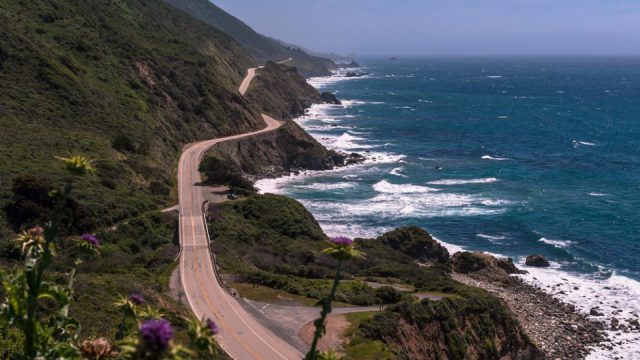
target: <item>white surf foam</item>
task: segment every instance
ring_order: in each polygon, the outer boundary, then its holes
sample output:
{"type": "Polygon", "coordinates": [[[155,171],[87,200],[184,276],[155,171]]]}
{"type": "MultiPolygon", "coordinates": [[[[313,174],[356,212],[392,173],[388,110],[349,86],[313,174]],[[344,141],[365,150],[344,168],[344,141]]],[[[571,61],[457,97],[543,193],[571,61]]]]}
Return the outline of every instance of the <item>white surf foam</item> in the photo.
{"type": "Polygon", "coordinates": [[[406,175],[401,173],[404,169],[404,167],[395,167],[397,168],[393,168],[389,173],[389,174],[397,176],[407,178],[405,177],[409,177],[406,175]]]}
{"type": "Polygon", "coordinates": [[[591,192],[587,194],[587,195],[595,197],[600,197],[607,196],[607,194],[603,193],[591,192]]]}
{"type": "Polygon", "coordinates": [[[358,71],[364,68],[344,68],[333,72],[334,73],[330,76],[313,77],[306,80],[308,83],[318,89],[319,89],[344,81],[352,81],[354,80],[371,78],[373,75],[369,74],[353,77],[347,77],[346,74],[348,72],[358,71]]]}
{"type": "Polygon", "coordinates": [[[582,146],[597,146],[597,144],[593,142],[584,141],[576,140],[572,140],[572,143],[575,148],[582,146]]]}
{"type": "Polygon", "coordinates": [[[502,240],[506,239],[506,236],[500,235],[490,235],[479,233],[480,234],[476,234],[476,236],[482,238],[492,241],[502,240]]]}
{"type": "Polygon", "coordinates": [[[467,179],[446,179],[431,181],[426,184],[432,185],[455,185],[476,184],[491,183],[499,181],[497,178],[491,177],[489,178],[467,179]]]}
{"type": "Polygon", "coordinates": [[[569,240],[559,240],[549,239],[542,237],[537,241],[551,245],[557,248],[566,248],[574,244],[574,242],[569,240]]]}
{"type": "Polygon", "coordinates": [[[342,190],[355,188],[359,184],[352,182],[326,183],[316,182],[316,183],[307,184],[301,185],[295,185],[295,188],[312,190],[329,191],[342,190]]]}
{"type": "MultiPolygon", "coordinates": [[[[487,208],[482,203],[493,204],[509,203],[494,199],[467,195],[449,194],[443,191],[425,191],[423,186],[420,192],[396,193],[381,192],[374,198],[353,203],[338,203],[334,201],[302,201],[318,219],[325,232],[329,235],[344,235],[358,237],[375,237],[391,229],[360,225],[354,220],[359,218],[364,219],[374,216],[400,219],[404,216],[446,216],[472,214],[491,214],[491,211],[502,211],[501,207],[487,208]]],[[[588,314],[591,307],[599,306],[599,311],[603,312],[608,322],[613,315],[624,324],[640,315],[640,283],[623,276],[614,275],[607,279],[590,278],[586,276],[570,274],[559,269],[561,265],[554,262],[552,268],[544,269],[525,267],[523,257],[518,260],[519,266],[528,270],[530,274],[520,275],[524,280],[541,288],[564,301],[574,304],[578,310],[588,314]]],[[[597,348],[586,358],[590,360],[618,359],[640,359],[640,334],[636,332],[626,333],[619,331],[609,331],[608,334],[614,342],[612,350],[597,348]]],[[[256,186],[262,191],[272,188],[281,192],[288,180],[279,183],[275,180],[260,180],[256,186]]],[[[435,238],[453,253],[465,248],[447,243],[435,238]]],[[[476,234],[479,237],[495,241],[502,240],[502,235],[476,234]]],[[[399,162],[403,155],[383,154],[392,162],[399,162]]],[[[486,155],[482,159],[503,161],[509,158],[486,155]]],[[[385,184],[378,184],[379,189],[389,189],[394,188],[385,184]]],[[[296,177],[315,176],[313,172],[307,172],[296,177]]],[[[359,175],[347,174],[346,179],[357,178],[359,175]]],[[[378,171],[375,166],[364,168],[374,171],[378,171]]],[[[605,194],[589,193],[590,196],[600,196],[605,194]]],[[[360,169],[371,161],[367,160],[364,165],[356,167],[360,169]]],[[[326,107],[322,111],[330,111],[331,107],[326,107]]],[[[563,242],[550,245],[567,245],[563,242]]],[[[584,146],[594,146],[587,142],[584,146]]],[[[346,170],[343,168],[329,172],[346,170]]],[[[336,82],[348,79],[337,79],[336,82]]]]}
{"type": "Polygon", "coordinates": [[[392,184],[385,180],[382,180],[372,186],[373,190],[377,192],[384,193],[400,194],[413,193],[424,193],[428,192],[439,191],[439,189],[431,188],[423,186],[414,185],[408,184],[392,184]]]}
{"type": "MultiPolygon", "coordinates": [[[[561,300],[575,305],[577,309],[585,314],[589,314],[591,308],[596,307],[605,316],[589,316],[594,320],[606,322],[607,328],[613,316],[627,327],[630,320],[637,319],[640,314],[640,283],[626,277],[614,274],[606,279],[600,279],[574,275],[558,269],[543,269],[523,266],[524,259],[520,259],[519,265],[530,272],[525,275],[519,275],[528,282],[537,286],[561,300]]],[[[612,350],[598,348],[585,358],[592,360],[602,360],[615,358],[629,360],[640,358],[640,332],[628,332],[608,330],[607,334],[612,343],[612,350]]]]}
{"type": "Polygon", "coordinates": [[[481,159],[489,160],[500,161],[504,161],[509,160],[509,158],[501,157],[496,157],[489,155],[485,155],[481,157],[483,158],[481,159]]]}
{"type": "Polygon", "coordinates": [[[357,223],[372,218],[393,220],[404,219],[412,219],[416,217],[461,216],[493,215],[504,212],[509,202],[501,199],[494,199],[480,195],[458,194],[448,193],[429,187],[410,184],[393,184],[386,180],[382,180],[372,185],[372,189],[378,194],[368,198],[341,202],[319,198],[303,200],[303,204],[317,217],[320,222],[333,223],[357,223]]]}

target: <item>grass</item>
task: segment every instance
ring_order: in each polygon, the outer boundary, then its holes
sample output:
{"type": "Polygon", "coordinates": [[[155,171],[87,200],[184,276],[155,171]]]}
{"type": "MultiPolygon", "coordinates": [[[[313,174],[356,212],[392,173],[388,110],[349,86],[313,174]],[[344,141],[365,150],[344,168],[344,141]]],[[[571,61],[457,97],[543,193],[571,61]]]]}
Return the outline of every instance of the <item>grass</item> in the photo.
{"type": "Polygon", "coordinates": [[[258,105],[263,112],[277,119],[283,119],[294,118],[303,115],[305,109],[311,103],[318,103],[322,102],[318,91],[306,82],[304,78],[297,73],[296,68],[281,64],[277,64],[273,62],[268,62],[265,67],[258,70],[258,75],[252,82],[245,96],[253,103],[258,105]]]}
{"type": "MultiPolygon", "coordinates": [[[[346,262],[337,297],[340,301],[360,305],[370,305],[378,303],[377,297],[383,295],[393,303],[380,312],[346,315],[351,324],[346,333],[348,340],[343,347],[345,359],[381,359],[416,358],[418,353],[427,358],[463,359],[469,348],[487,358],[494,358],[497,350],[496,339],[508,339],[502,342],[501,356],[512,351],[529,351],[533,346],[522,331],[514,317],[499,299],[485,291],[456,282],[450,276],[450,266],[446,261],[448,255],[425,231],[414,227],[395,229],[375,239],[357,239],[356,244],[367,256],[363,259],[356,259],[346,262]],[[365,285],[362,280],[375,280],[383,284],[400,284],[416,293],[441,297],[439,301],[423,300],[416,301],[410,293],[394,291],[389,288],[374,289],[365,285]],[[417,264],[431,263],[426,266],[417,264]]],[[[221,204],[210,212],[210,230],[213,240],[213,248],[225,272],[236,274],[242,282],[261,285],[255,288],[250,285],[237,285],[241,294],[256,300],[282,303],[283,299],[309,304],[309,298],[319,298],[327,295],[335,266],[333,260],[319,254],[324,245],[325,237],[315,220],[301,204],[289,198],[270,194],[249,196],[245,201],[221,204]]]]}
{"type": "MultiPolygon", "coordinates": [[[[326,245],[325,236],[313,216],[297,201],[281,196],[267,194],[251,196],[242,201],[221,204],[211,208],[209,215],[213,249],[217,254],[221,268],[226,272],[239,275],[242,281],[261,285],[316,299],[326,295],[335,272],[335,261],[319,254],[326,245]]],[[[354,260],[344,264],[344,280],[338,291],[337,300],[358,305],[371,305],[377,303],[376,297],[377,291],[357,279],[389,279],[396,283],[401,283],[412,289],[456,294],[465,287],[449,278],[449,267],[442,265],[423,267],[417,265],[415,261],[432,253],[423,253],[423,249],[431,249],[435,258],[442,257],[441,250],[432,246],[429,235],[422,230],[409,228],[393,231],[378,239],[358,240],[359,247],[368,255],[363,259],[354,260]]]]}
{"type": "Polygon", "coordinates": [[[418,291],[420,292],[415,292],[412,294],[417,295],[428,295],[436,297],[445,298],[457,299],[461,299],[462,297],[458,295],[451,293],[447,293],[435,291],[418,291]]]}
{"type": "MultiPolygon", "coordinates": [[[[281,305],[289,305],[313,307],[317,306],[318,299],[299,295],[295,295],[283,290],[271,288],[266,286],[247,283],[231,282],[227,284],[227,285],[236,290],[242,297],[259,302],[281,305]]],[[[334,307],[353,307],[352,304],[337,301],[332,303],[334,307]]]]}
{"type": "Polygon", "coordinates": [[[315,306],[318,300],[316,299],[291,294],[285,291],[271,288],[259,285],[244,283],[232,282],[227,284],[229,286],[236,290],[243,297],[251,300],[273,304],[282,305],[315,306]]]}
{"type": "Polygon", "coordinates": [[[2,3],[0,9],[1,51],[4,55],[0,71],[0,102],[3,115],[0,119],[0,207],[8,201],[10,187],[15,175],[25,173],[35,174],[54,181],[61,179],[63,174],[54,164],[53,157],[80,153],[95,160],[99,176],[83,181],[77,192],[100,225],[107,226],[175,202],[171,189],[175,186],[174,168],[180,148],[186,142],[258,128],[263,124],[256,109],[237,94],[237,87],[247,68],[254,65],[252,58],[229,36],[178,11],[159,0],[105,1],[34,0],[2,3]]]}
{"type": "Polygon", "coordinates": [[[372,341],[358,336],[358,332],[361,324],[373,317],[380,312],[359,312],[357,313],[349,313],[344,315],[350,324],[343,335],[347,340],[343,346],[343,360],[353,360],[376,359],[386,360],[397,359],[397,355],[392,348],[381,341],[376,340],[372,341]]]}
{"type": "Polygon", "coordinates": [[[348,337],[354,336],[360,325],[363,322],[370,319],[378,313],[377,311],[368,311],[370,312],[365,312],[349,313],[345,314],[346,319],[350,324],[346,331],[345,331],[344,335],[348,337]]]}

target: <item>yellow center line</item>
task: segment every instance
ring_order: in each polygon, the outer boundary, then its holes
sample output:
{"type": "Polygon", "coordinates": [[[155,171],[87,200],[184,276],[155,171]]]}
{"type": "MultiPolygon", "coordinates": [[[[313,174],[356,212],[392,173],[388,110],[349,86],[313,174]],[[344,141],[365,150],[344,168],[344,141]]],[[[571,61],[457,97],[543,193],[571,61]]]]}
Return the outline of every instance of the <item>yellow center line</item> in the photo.
{"type": "MultiPolygon", "coordinates": [[[[197,254],[195,230],[195,225],[193,216],[191,216],[192,238],[192,243],[194,246],[195,272],[198,284],[207,304],[207,306],[214,315],[216,312],[205,288],[200,275],[199,266],[200,265],[199,258],[197,254]]],[[[227,332],[231,337],[246,350],[250,353],[257,359],[264,359],[245,344],[243,340],[235,335],[232,330],[227,332]]],[[[230,329],[226,325],[226,324],[221,315],[218,319],[221,323],[222,328],[230,329]]]]}
{"type": "MultiPolygon", "coordinates": [[[[188,191],[188,196],[191,203],[188,209],[183,207],[184,202],[178,206],[181,218],[180,225],[180,238],[182,243],[184,239],[186,227],[182,220],[185,216],[189,216],[192,230],[191,241],[193,247],[194,269],[197,282],[208,309],[220,322],[223,329],[228,328],[222,313],[216,311],[212,301],[204,285],[200,271],[200,259],[198,255],[194,217],[194,213],[202,218],[202,208],[194,208],[199,189],[193,188],[195,180],[200,177],[196,167],[188,166],[195,161],[196,165],[206,150],[221,142],[238,139],[274,130],[280,127],[283,123],[268,117],[263,114],[262,117],[267,126],[263,129],[243,134],[205,141],[196,142],[181,155],[180,162],[182,166],[178,175],[178,191],[179,199],[184,200],[184,191],[188,191]],[[185,174],[190,183],[191,191],[182,186],[185,174]],[[196,169],[194,175],[189,169],[196,169]]],[[[238,312],[226,294],[222,292],[222,296],[238,319],[246,326],[248,330],[278,355],[286,360],[287,358],[279,352],[257,333],[238,312]]],[[[186,283],[184,279],[186,263],[186,256],[183,250],[181,258],[181,277],[187,299],[197,317],[197,312],[186,289],[186,283]]],[[[231,331],[226,332],[243,348],[250,353],[257,359],[264,359],[247,345],[243,340],[231,331]]],[[[205,243],[209,253],[209,238],[205,243]]],[[[211,267],[216,266],[210,256],[211,267]]],[[[255,69],[249,69],[255,73],[255,69]]],[[[212,273],[215,279],[215,272],[212,273]]],[[[207,226],[205,221],[203,226],[207,226]]]]}

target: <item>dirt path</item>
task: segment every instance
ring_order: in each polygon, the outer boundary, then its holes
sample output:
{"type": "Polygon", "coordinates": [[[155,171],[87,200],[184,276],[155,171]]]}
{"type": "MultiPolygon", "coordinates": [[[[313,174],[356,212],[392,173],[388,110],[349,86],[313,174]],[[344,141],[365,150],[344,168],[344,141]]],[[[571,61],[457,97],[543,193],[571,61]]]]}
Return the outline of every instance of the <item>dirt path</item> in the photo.
{"type": "MultiPolygon", "coordinates": [[[[349,327],[350,323],[344,314],[340,314],[336,315],[328,315],[326,327],[327,331],[325,335],[318,341],[318,350],[321,351],[336,350],[343,344],[344,340],[343,334],[347,329],[349,327]]],[[[305,324],[299,332],[299,337],[303,340],[305,344],[310,345],[314,337],[315,327],[312,321],[305,324]]]]}

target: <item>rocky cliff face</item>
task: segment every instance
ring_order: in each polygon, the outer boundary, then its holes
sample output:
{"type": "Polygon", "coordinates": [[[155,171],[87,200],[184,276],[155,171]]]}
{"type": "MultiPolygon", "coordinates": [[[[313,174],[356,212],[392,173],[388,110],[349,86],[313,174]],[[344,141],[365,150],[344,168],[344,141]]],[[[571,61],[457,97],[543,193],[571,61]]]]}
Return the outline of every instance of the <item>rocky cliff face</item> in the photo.
{"type": "Polygon", "coordinates": [[[250,86],[245,96],[249,101],[256,105],[264,112],[278,119],[285,119],[294,118],[303,115],[305,109],[309,107],[314,103],[319,103],[324,102],[317,90],[307,83],[303,76],[300,75],[295,67],[288,66],[284,64],[279,64],[272,62],[267,62],[266,66],[257,70],[257,74],[250,86]]]}
{"type": "MultiPolygon", "coordinates": [[[[365,160],[356,154],[348,155],[328,150],[294,122],[289,120],[282,128],[273,132],[218,145],[212,152],[223,154],[231,158],[245,174],[255,178],[278,176],[301,170],[323,170],[365,160]]],[[[303,76],[293,67],[268,61],[265,67],[258,70],[245,96],[248,101],[265,113],[277,119],[289,119],[303,115],[305,110],[313,104],[324,102],[318,91],[306,82],[303,76]]]]}
{"type": "Polygon", "coordinates": [[[296,124],[292,121],[288,121],[285,125],[276,131],[240,140],[227,142],[217,145],[211,152],[224,154],[231,158],[244,173],[256,178],[273,177],[304,169],[315,170],[329,169],[344,164],[345,156],[326,149],[296,124]]]}
{"type": "Polygon", "coordinates": [[[366,338],[382,341],[389,345],[396,347],[402,358],[415,360],[430,359],[498,359],[525,360],[544,359],[545,357],[527,337],[514,317],[499,300],[491,296],[478,293],[475,297],[450,299],[436,301],[424,300],[418,303],[402,303],[393,307],[362,324],[360,330],[366,338]]]}

